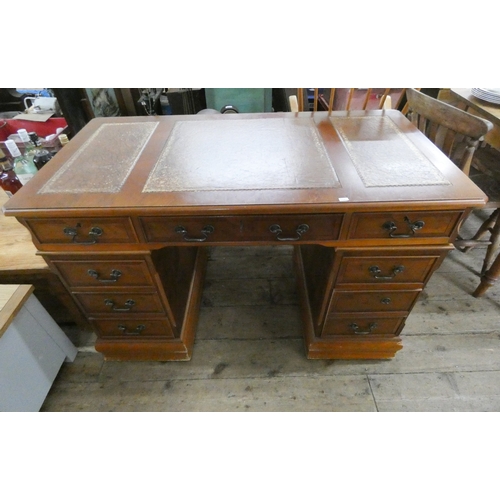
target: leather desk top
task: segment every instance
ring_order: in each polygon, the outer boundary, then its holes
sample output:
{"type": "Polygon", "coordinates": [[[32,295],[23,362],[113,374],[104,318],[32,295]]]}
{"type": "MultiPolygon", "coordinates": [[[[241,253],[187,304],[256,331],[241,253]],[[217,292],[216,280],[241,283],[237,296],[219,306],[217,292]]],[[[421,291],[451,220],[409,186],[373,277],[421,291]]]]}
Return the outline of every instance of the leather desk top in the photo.
{"type": "Polygon", "coordinates": [[[166,213],[266,213],[285,209],[290,212],[327,212],[347,204],[352,208],[386,206],[432,206],[436,208],[481,207],[486,197],[471,181],[397,110],[320,113],[271,113],[224,115],[189,115],[144,117],[96,118],[78,134],[17,194],[6,203],[4,210],[7,215],[30,216],[54,215],[60,209],[65,215],[84,212],[117,215],[123,213],[157,212],[166,213]]]}

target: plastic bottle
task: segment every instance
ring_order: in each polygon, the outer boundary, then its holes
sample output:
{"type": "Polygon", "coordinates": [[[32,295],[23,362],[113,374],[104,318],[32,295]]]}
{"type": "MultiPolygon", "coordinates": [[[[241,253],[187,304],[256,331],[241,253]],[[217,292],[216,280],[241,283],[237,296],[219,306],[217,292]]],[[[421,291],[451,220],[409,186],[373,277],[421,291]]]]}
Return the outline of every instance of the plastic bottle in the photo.
{"type": "Polygon", "coordinates": [[[24,156],[33,159],[35,152],[35,146],[32,142],[30,138],[26,129],[19,129],[18,128],[17,133],[23,143],[24,147],[24,156]]]}

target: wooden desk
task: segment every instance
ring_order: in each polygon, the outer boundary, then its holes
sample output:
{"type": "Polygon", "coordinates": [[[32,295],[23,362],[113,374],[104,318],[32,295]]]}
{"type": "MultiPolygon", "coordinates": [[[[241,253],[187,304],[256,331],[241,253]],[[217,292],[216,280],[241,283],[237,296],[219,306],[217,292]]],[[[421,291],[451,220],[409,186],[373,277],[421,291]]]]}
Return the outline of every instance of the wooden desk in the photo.
{"type": "Polygon", "coordinates": [[[399,335],[420,292],[451,248],[460,223],[472,208],[484,206],[485,195],[397,110],[360,112],[286,113],[107,118],[93,120],[5,206],[6,215],[14,215],[28,227],[40,252],[67,287],[97,331],[96,348],[109,359],[189,360],[192,352],[205,266],[205,247],[211,245],[292,245],[303,313],[305,346],[308,358],[390,358],[402,347],[399,335]]]}
{"type": "Polygon", "coordinates": [[[486,102],[473,96],[470,88],[451,88],[450,93],[451,99],[455,98],[469,113],[476,114],[492,122],[495,127],[485,136],[485,141],[493,147],[500,150],[500,105],[486,102]]]}

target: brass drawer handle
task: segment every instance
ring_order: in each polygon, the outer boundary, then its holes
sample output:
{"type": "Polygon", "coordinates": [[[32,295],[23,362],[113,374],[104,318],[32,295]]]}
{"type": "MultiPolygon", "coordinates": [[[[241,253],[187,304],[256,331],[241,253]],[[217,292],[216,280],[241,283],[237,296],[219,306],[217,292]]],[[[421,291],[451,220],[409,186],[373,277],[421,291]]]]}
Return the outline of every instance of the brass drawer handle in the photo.
{"type": "Polygon", "coordinates": [[[415,222],[411,222],[409,218],[405,215],[404,220],[407,224],[410,231],[410,233],[402,234],[394,234],[397,229],[396,223],[392,221],[387,221],[382,225],[383,229],[389,231],[389,237],[394,238],[408,238],[415,235],[415,232],[422,229],[426,223],[420,220],[415,222]]]}
{"type": "Polygon", "coordinates": [[[102,283],[113,283],[117,282],[120,277],[121,277],[122,273],[121,271],[113,269],[110,274],[110,279],[100,279],[99,277],[99,273],[93,269],[89,269],[87,272],[89,276],[90,276],[102,283]]]}
{"type": "Polygon", "coordinates": [[[77,222],[76,227],[72,228],[66,227],[63,231],[65,235],[72,237],[71,242],[76,244],[89,245],[97,243],[99,237],[103,234],[103,230],[98,227],[92,227],[88,234],[92,238],[89,240],[80,241],[76,239],[78,235],[78,229],[81,228],[81,224],[77,222]]]}
{"type": "Polygon", "coordinates": [[[145,325],[140,325],[136,326],[135,330],[129,331],[127,331],[127,327],[123,325],[118,325],[118,329],[125,335],[140,335],[145,328],[145,325]]]}
{"type": "Polygon", "coordinates": [[[201,232],[204,236],[200,238],[196,238],[190,237],[187,236],[187,230],[182,226],[178,226],[175,228],[175,232],[182,235],[184,240],[188,242],[203,242],[207,240],[208,235],[214,232],[214,227],[210,225],[206,225],[201,231],[201,232]]]}
{"type": "Polygon", "coordinates": [[[298,225],[296,229],[297,237],[281,237],[282,229],[279,224],[274,224],[269,227],[270,232],[277,235],[276,238],[279,241],[296,241],[300,240],[301,236],[309,230],[309,226],[306,224],[302,224],[298,225]]]}
{"type": "Polygon", "coordinates": [[[405,268],[401,265],[397,266],[394,266],[393,269],[392,274],[387,276],[381,276],[380,273],[382,272],[380,268],[378,266],[374,265],[369,268],[369,272],[371,273],[373,278],[380,280],[390,280],[394,279],[397,275],[403,272],[405,268]]]}
{"type": "Polygon", "coordinates": [[[351,323],[349,326],[354,332],[355,334],[364,335],[369,334],[373,332],[373,330],[377,328],[378,324],[374,322],[369,324],[368,329],[367,331],[362,331],[359,326],[355,323],[351,323]]]}
{"type": "Polygon", "coordinates": [[[385,297],[381,299],[380,302],[385,305],[389,305],[392,301],[390,297],[385,297]]]}
{"type": "Polygon", "coordinates": [[[123,304],[127,307],[123,308],[119,308],[115,307],[115,304],[113,300],[109,299],[105,299],[105,302],[104,300],[105,305],[110,307],[112,311],[119,312],[125,312],[130,311],[135,304],[136,304],[134,300],[130,299],[129,299],[123,304]]]}

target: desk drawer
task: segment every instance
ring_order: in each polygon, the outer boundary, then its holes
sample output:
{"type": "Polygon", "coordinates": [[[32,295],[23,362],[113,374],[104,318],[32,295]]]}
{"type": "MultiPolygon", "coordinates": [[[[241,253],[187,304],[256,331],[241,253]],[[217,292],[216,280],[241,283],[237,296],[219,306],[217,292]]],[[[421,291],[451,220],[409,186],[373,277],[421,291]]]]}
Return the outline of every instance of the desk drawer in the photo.
{"type": "Polygon", "coordinates": [[[354,315],[332,315],[328,316],[323,329],[322,337],[338,335],[353,335],[360,338],[366,337],[381,336],[393,337],[399,334],[404,325],[405,317],[383,317],[364,315],[354,315]]]}
{"type": "Polygon", "coordinates": [[[144,217],[140,218],[147,242],[182,243],[210,243],[242,240],[242,226],[239,217],[212,217],[208,216],[194,217],[156,217],[144,217]]]}
{"type": "Polygon", "coordinates": [[[143,260],[59,260],[52,260],[52,262],[70,288],[81,287],[105,287],[128,286],[154,286],[147,263],[143,260]]]}
{"type": "Polygon", "coordinates": [[[397,291],[389,290],[383,291],[364,291],[360,292],[356,291],[336,291],[333,296],[329,310],[336,313],[347,312],[387,312],[391,311],[405,312],[410,310],[415,302],[420,292],[415,290],[408,291],[400,290],[397,291]]]}
{"type": "Polygon", "coordinates": [[[97,319],[91,321],[96,328],[101,338],[114,338],[122,340],[130,340],[155,337],[175,338],[169,322],[165,319],[141,319],[127,318],[125,319],[97,319]]]}
{"type": "Polygon", "coordinates": [[[363,255],[356,254],[343,256],[337,278],[336,285],[351,284],[366,284],[387,285],[398,283],[411,283],[416,286],[422,287],[447,253],[448,249],[420,254],[411,255],[395,252],[378,253],[374,252],[363,255]]]}
{"type": "Polygon", "coordinates": [[[28,226],[41,244],[73,244],[77,247],[81,247],[87,245],[97,245],[100,243],[134,243],[138,241],[132,224],[130,219],[126,217],[108,218],[98,218],[61,218],[31,219],[25,220],[28,226]]]}
{"type": "Polygon", "coordinates": [[[389,238],[395,240],[405,238],[432,237],[450,237],[461,217],[464,212],[458,211],[424,211],[420,212],[398,212],[376,213],[355,213],[352,217],[348,235],[348,239],[362,239],[389,238]]]}
{"type": "Polygon", "coordinates": [[[106,315],[115,314],[126,316],[138,314],[151,313],[155,314],[164,313],[164,308],[157,294],[155,293],[136,293],[112,291],[104,293],[74,293],[75,297],[89,315],[100,314],[98,315],[108,314],[106,315]]]}
{"type": "Polygon", "coordinates": [[[255,216],[245,218],[244,223],[244,230],[246,238],[251,241],[282,242],[289,242],[327,241],[338,240],[343,219],[343,214],[326,214],[322,215],[314,214],[297,215],[276,215],[259,217],[255,216]]]}
{"type": "Polygon", "coordinates": [[[142,217],[141,222],[147,242],[197,243],[248,242],[256,241],[279,242],[329,241],[338,239],[343,218],[343,214],[309,215],[296,215],[205,217],[142,217]]]}

